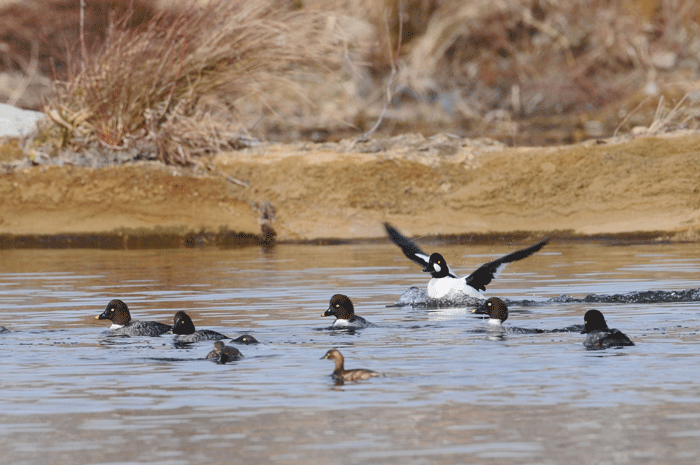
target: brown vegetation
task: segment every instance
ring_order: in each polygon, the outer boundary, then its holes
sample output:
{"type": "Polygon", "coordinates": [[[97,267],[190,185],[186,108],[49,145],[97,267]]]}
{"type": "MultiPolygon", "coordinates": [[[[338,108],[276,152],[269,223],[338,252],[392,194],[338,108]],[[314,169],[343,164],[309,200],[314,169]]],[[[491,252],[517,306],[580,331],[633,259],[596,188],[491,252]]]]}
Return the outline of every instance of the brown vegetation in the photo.
{"type": "MultiPolygon", "coordinates": [[[[70,66],[75,64],[72,54],[77,51],[76,45],[80,42],[80,1],[70,0],[44,0],[38,1],[11,2],[0,9],[0,41],[3,46],[0,50],[1,70],[27,72],[31,58],[31,52],[35,47],[38,53],[39,71],[49,76],[64,80],[68,75],[70,66]]],[[[133,29],[151,20],[155,14],[156,7],[151,0],[134,0],[127,2],[110,0],[112,1],[85,1],[83,25],[85,42],[93,46],[104,42],[107,36],[109,24],[118,18],[129,19],[124,24],[125,28],[133,29]]]]}
{"type": "Polygon", "coordinates": [[[233,146],[238,117],[243,120],[239,100],[258,97],[263,100],[272,98],[272,89],[286,85],[285,77],[303,67],[320,62],[329,46],[320,36],[324,33],[324,24],[314,14],[301,14],[288,2],[232,2],[216,1],[204,7],[191,5],[176,13],[160,12],[149,22],[134,28],[129,26],[129,13],[109,27],[104,44],[98,51],[86,55],[86,61],[65,81],[58,81],[46,110],[60,136],[48,138],[50,143],[61,141],[56,150],[80,151],[100,145],[113,150],[135,150],[134,155],[149,158],[153,155],[168,164],[189,164],[195,156],[233,146]]]}
{"type": "MultiPolygon", "coordinates": [[[[0,96],[6,95],[10,104],[18,103],[22,107],[41,110],[42,100],[50,94],[50,78],[64,80],[68,77],[71,67],[77,64],[77,58],[73,54],[78,51],[77,46],[80,42],[80,0],[32,0],[23,2],[13,1],[0,2],[0,96]]],[[[110,23],[117,18],[123,18],[129,12],[125,27],[134,28],[152,19],[155,14],[156,7],[151,0],[133,0],[127,1],[104,0],[100,1],[86,1],[83,13],[83,40],[92,50],[104,43],[110,23]]]]}
{"type": "Polygon", "coordinates": [[[388,86],[393,100],[378,133],[420,132],[427,135],[447,131],[463,136],[487,135],[518,145],[571,142],[652,124],[661,95],[671,109],[685,94],[684,117],[674,120],[679,127],[696,127],[700,71],[700,5],[694,0],[574,0],[567,2],[505,0],[498,2],[447,0],[308,0],[304,2],[289,0],[191,2],[183,6],[152,0],[93,0],[86,2],[84,37],[88,47],[82,57],[78,1],[30,0],[7,5],[0,13],[0,69],[28,73],[33,49],[38,49],[38,68],[56,79],[46,107],[53,125],[32,148],[35,163],[67,158],[77,151],[102,154],[105,161],[155,157],[170,163],[190,163],[199,155],[248,146],[255,138],[271,140],[306,138],[316,141],[359,135],[373,125],[384,108],[388,86]],[[400,53],[396,78],[388,83],[396,50],[400,53]]]}

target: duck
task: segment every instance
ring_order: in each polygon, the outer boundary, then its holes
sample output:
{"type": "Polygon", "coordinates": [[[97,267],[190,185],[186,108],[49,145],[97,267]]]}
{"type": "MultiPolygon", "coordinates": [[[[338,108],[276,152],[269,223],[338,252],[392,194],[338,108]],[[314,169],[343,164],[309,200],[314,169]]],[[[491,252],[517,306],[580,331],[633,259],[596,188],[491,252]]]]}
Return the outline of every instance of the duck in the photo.
{"type": "Polygon", "coordinates": [[[504,330],[502,325],[508,318],[508,308],[506,303],[498,297],[492,297],[487,299],[481,307],[473,310],[472,313],[484,313],[488,314],[489,318],[487,325],[488,330],[504,330]]]}
{"type": "Polygon", "coordinates": [[[193,343],[203,341],[226,339],[230,338],[229,337],[215,331],[205,329],[201,330],[195,330],[195,327],[191,319],[187,313],[183,311],[178,311],[174,317],[174,323],[172,331],[175,335],[174,340],[181,343],[193,343]]]}
{"type": "Polygon", "coordinates": [[[257,339],[250,335],[246,334],[232,340],[232,342],[240,344],[244,344],[249,345],[254,344],[258,344],[259,342],[257,339]]]}
{"type": "Polygon", "coordinates": [[[0,326],[0,333],[10,332],[9,331],[9,330],[2,326],[0,326]]]}
{"type": "Polygon", "coordinates": [[[481,314],[487,314],[489,317],[486,328],[487,332],[496,332],[505,333],[505,332],[517,334],[538,334],[548,332],[557,332],[557,330],[553,331],[547,331],[542,329],[515,327],[509,325],[507,329],[502,325],[509,318],[509,310],[506,302],[499,298],[495,297],[491,297],[482,304],[472,311],[472,313],[481,314]]]}
{"type": "Polygon", "coordinates": [[[336,318],[332,326],[333,328],[352,329],[358,329],[367,327],[373,325],[362,317],[355,315],[353,303],[348,296],[341,294],[336,294],[331,297],[328,309],[321,315],[322,317],[335,316],[336,318]]]}
{"type": "Polygon", "coordinates": [[[597,350],[606,349],[612,347],[633,346],[634,344],[627,335],[616,329],[612,329],[608,328],[605,318],[599,310],[593,309],[587,311],[584,317],[584,328],[581,334],[588,334],[583,344],[588,350],[597,350]]]}
{"type": "Polygon", "coordinates": [[[107,319],[113,321],[110,329],[114,335],[141,336],[159,336],[172,330],[172,326],[158,322],[148,321],[132,321],[127,304],[117,298],[109,302],[103,313],[95,317],[96,320],[107,319]]]}
{"type": "Polygon", "coordinates": [[[243,356],[239,350],[233,347],[226,346],[223,341],[216,341],[214,345],[214,349],[205,357],[208,359],[217,359],[218,363],[225,363],[232,360],[235,360],[243,356]]]}
{"type": "Polygon", "coordinates": [[[357,382],[357,381],[369,379],[369,378],[378,376],[378,373],[371,370],[363,369],[358,369],[344,370],[344,356],[336,349],[331,349],[320,359],[327,359],[335,361],[335,369],[332,374],[333,379],[340,382],[349,381],[357,382]]]}
{"type": "Polygon", "coordinates": [[[468,297],[481,300],[487,299],[479,291],[485,291],[488,284],[510,263],[527,257],[538,251],[548,243],[548,238],[532,246],[506,255],[496,260],[484,264],[465,278],[460,278],[452,272],[443,256],[439,253],[426,254],[413,242],[387,223],[384,223],[385,228],[392,241],[401,248],[404,254],[411,260],[423,267],[423,271],[431,273],[432,278],[429,282],[427,288],[428,297],[435,299],[441,299],[453,297],[468,297]]]}

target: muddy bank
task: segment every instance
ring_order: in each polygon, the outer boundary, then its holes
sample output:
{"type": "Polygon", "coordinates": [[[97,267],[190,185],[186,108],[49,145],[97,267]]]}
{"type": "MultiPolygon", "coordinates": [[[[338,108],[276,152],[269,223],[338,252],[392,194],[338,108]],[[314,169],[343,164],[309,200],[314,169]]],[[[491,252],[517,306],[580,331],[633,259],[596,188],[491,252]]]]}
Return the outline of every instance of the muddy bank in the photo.
{"type": "Polygon", "coordinates": [[[539,148],[510,148],[491,140],[469,140],[440,135],[427,139],[414,134],[353,145],[351,140],[333,144],[272,144],[220,155],[195,168],[181,169],[150,162],[99,168],[68,166],[31,166],[0,176],[0,233],[2,246],[100,246],[117,247],[260,243],[262,223],[271,221],[278,241],[346,240],[384,238],[383,221],[391,222],[408,235],[497,235],[526,240],[533,236],[552,235],[563,239],[590,238],[612,235],[670,240],[697,240],[700,236],[700,132],[678,132],[669,135],[592,141],[570,146],[539,148]],[[261,222],[264,203],[268,202],[267,219],[261,222]]]}

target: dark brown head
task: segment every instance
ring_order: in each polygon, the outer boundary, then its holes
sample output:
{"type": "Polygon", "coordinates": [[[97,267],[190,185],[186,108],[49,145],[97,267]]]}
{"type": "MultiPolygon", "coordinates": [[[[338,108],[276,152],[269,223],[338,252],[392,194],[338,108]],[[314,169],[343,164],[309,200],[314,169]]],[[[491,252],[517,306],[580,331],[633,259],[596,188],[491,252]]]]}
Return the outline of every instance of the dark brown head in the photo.
{"type": "Polygon", "coordinates": [[[491,320],[498,320],[493,322],[495,323],[499,322],[502,323],[506,321],[508,317],[508,307],[504,301],[496,297],[492,297],[487,300],[484,304],[484,310],[486,314],[488,314],[491,320]]]}
{"type": "Polygon", "coordinates": [[[584,316],[584,329],[581,333],[589,333],[596,330],[608,331],[609,329],[602,313],[598,310],[593,309],[586,312],[584,316]]]}
{"type": "Polygon", "coordinates": [[[131,320],[130,313],[127,305],[122,300],[114,299],[109,302],[105,310],[99,315],[94,318],[99,320],[106,319],[111,320],[113,324],[123,326],[127,325],[131,320]]]}
{"type": "Polygon", "coordinates": [[[350,320],[354,315],[354,307],[349,297],[341,294],[336,294],[331,297],[329,307],[322,315],[323,317],[330,316],[334,316],[339,319],[350,320]]]}
{"type": "Polygon", "coordinates": [[[195,327],[190,317],[183,311],[178,311],[174,317],[173,334],[180,335],[187,335],[195,333],[195,327]]]}

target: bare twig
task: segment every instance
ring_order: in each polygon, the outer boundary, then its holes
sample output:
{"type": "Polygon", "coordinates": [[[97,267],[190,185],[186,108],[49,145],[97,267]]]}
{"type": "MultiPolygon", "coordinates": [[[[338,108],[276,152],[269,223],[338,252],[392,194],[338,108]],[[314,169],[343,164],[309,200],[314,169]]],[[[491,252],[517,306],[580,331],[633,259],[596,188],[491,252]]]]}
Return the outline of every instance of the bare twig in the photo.
{"type": "Polygon", "coordinates": [[[85,0],[80,0],[80,37],[81,59],[81,70],[84,72],[86,68],[87,54],[85,43],[84,28],[84,19],[85,0]]]}
{"type": "Polygon", "coordinates": [[[180,79],[185,60],[185,55],[188,37],[187,18],[185,17],[184,31],[185,29],[184,37],[182,41],[182,47],[181,51],[180,64],[178,69],[177,74],[174,79],[169,93],[166,100],[166,103],[160,116],[157,120],[162,120],[167,113],[170,107],[172,102],[172,98],[177,84],[180,79]]]}
{"type": "Polygon", "coordinates": [[[246,187],[250,186],[250,182],[248,181],[241,180],[237,179],[225,174],[223,174],[224,178],[228,181],[234,184],[246,187]]]}
{"type": "Polygon", "coordinates": [[[23,78],[8,100],[6,104],[14,106],[24,93],[30,83],[34,78],[37,72],[39,61],[38,57],[39,53],[39,46],[36,40],[32,41],[31,56],[29,64],[23,78]]]}
{"type": "MultiPolygon", "coordinates": [[[[646,128],[641,131],[642,134],[651,135],[657,134],[667,130],[669,125],[673,120],[678,118],[684,113],[683,106],[689,98],[689,94],[687,92],[676,104],[674,107],[666,112],[665,101],[663,94],[659,99],[652,123],[646,128]]],[[[614,131],[613,136],[617,136],[619,130],[633,114],[635,114],[651,97],[647,97],[634,108],[623,120],[614,131]]],[[[679,124],[685,124],[690,118],[691,120],[693,115],[680,119],[679,124]]]]}
{"type": "Polygon", "coordinates": [[[568,66],[572,67],[576,64],[575,59],[571,50],[571,45],[566,36],[562,34],[549,24],[538,20],[533,17],[531,10],[523,7],[522,14],[523,22],[536,28],[540,31],[554,39],[564,53],[568,66]]]}
{"type": "Polygon", "coordinates": [[[649,133],[654,134],[659,133],[666,129],[670,122],[681,114],[681,108],[687,99],[689,95],[687,92],[669,112],[664,116],[662,116],[663,112],[663,108],[662,104],[663,100],[663,95],[661,98],[653,121],[648,130],[649,133]]]}
{"type": "MultiPolygon", "coordinates": [[[[386,99],[385,104],[375,124],[366,132],[354,141],[351,147],[353,147],[357,143],[367,141],[370,136],[378,129],[384,118],[393,97],[394,88],[394,79],[397,73],[402,43],[403,15],[403,2],[399,0],[398,5],[399,27],[396,52],[394,53],[390,48],[391,60],[391,73],[388,82],[386,92],[386,99]]],[[[387,35],[389,38],[388,43],[391,47],[390,33],[388,23],[388,19],[385,14],[385,26],[387,35]]]]}
{"type": "Polygon", "coordinates": [[[617,137],[619,131],[629,119],[630,118],[652,97],[647,97],[639,103],[633,110],[626,115],[616,128],[613,133],[613,137],[617,137]]]}

